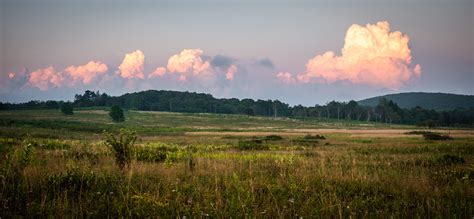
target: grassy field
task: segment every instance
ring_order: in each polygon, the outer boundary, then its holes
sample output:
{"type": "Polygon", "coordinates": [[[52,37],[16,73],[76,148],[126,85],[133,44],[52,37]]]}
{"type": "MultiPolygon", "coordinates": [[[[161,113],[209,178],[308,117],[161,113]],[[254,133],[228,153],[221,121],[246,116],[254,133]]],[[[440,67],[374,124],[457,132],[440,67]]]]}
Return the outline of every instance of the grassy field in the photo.
{"type": "Polygon", "coordinates": [[[451,135],[454,139],[442,141],[426,140],[420,135],[406,134],[418,127],[346,121],[277,119],[234,115],[189,114],[127,111],[125,123],[112,123],[104,109],[82,109],[68,117],[55,110],[15,111],[0,111],[0,152],[2,157],[0,165],[0,217],[24,216],[123,217],[163,217],[168,218],[185,217],[240,218],[245,217],[282,218],[299,217],[308,218],[334,216],[339,217],[388,217],[439,217],[472,218],[474,214],[474,130],[458,130],[440,129],[432,131],[451,135]],[[122,171],[116,165],[112,151],[104,142],[104,130],[117,134],[121,128],[134,129],[138,135],[131,167],[122,171]]]}

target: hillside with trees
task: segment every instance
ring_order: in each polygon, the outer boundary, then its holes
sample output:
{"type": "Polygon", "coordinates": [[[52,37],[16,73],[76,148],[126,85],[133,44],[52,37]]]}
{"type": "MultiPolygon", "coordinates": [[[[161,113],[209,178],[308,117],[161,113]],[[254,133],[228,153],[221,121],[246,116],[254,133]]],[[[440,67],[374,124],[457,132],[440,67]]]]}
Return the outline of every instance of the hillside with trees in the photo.
{"type": "MultiPolygon", "coordinates": [[[[77,94],[73,103],[74,108],[89,107],[107,107],[118,106],[125,109],[148,111],[160,111],[190,113],[242,114],[250,116],[285,117],[300,119],[333,119],[338,120],[408,124],[424,126],[453,126],[474,127],[474,107],[466,108],[456,108],[452,110],[438,111],[423,108],[419,106],[408,108],[400,107],[395,101],[384,98],[379,98],[377,104],[371,106],[364,105],[352,100],[348,102],[331,101],[325,105],[305,106],[299,105],[291,106],[278,100],[268,100],[238,99],[234,98],[226,99],[218,99],[209,94],[187,92],[151,90],[125,94],[120,96],[110,96],[104,93],[88,91],[81,94],[77,94]]],[[[59,109],[63,101],[31,101],[26,103],[15,104],[9,103],[0,103],[0,110],[35,109],[59,109]]]]}
{"type": "Polygon", "coordinates": [[[474,107],[474,95],[464,95],[441,93],[433,93],[413,92],[410,93],[406,93],[392,94],[370,98],[358,101],[359,104],[367,106],[376,106],[379,102],[380,99],[384,98],[392,101],[402,108],[406,109],[410,109],[418,106],[425,109],[434,110],[440,111],[453,110],[457,108],[469,108],[474,107]]]}

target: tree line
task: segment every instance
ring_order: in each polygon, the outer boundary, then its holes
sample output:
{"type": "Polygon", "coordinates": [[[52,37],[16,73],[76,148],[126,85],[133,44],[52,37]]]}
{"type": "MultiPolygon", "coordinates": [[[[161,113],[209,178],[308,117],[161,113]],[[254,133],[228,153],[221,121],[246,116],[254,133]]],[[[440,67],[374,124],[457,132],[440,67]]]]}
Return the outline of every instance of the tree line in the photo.
{"type": "MultiPolygon", "coordinates": [[[[235,98],[225,99],[218,99],[209,94],[205,94],[192,92],[162,91],[151,90],[133,93],[129,93],[119,96],[112,96],[102,93],[88,90],[81,94],[77,94],[72,104],[73,107],[106,107],[117,106],[127,109],[149,111],[167,111],[172,112],[195,113],[240,114],[251,116],[286,117],[301,119],[326,119],[373,122],[421,125],[419,126],[457,126],[474,127],[474,108],[459,108],[447,111],[437,111],[424,109],[418,106],[410,109],[401,108],[393,101],[381,98],[375,107],[361,105],[355,101],[342,102],[332,101],[325,105],[305,106],[299,105],[291,106],[278,100],[262,100],[244,99],[240,100],[235,98]]],[[[31,101],[24,103],[0,103],[0,110],[37,109],[59,109],[65,101],[31,101]]]]}

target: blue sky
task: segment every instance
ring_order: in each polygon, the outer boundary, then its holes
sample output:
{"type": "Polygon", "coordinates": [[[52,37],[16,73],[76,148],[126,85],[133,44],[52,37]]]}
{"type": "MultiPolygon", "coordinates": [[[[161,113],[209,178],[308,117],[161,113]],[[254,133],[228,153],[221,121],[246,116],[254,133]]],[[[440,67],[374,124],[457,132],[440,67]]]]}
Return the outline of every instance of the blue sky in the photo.
{"type": "Polygon", "coordinates": [[[327,1],[213,0],[201,1],[101,0],[97,1],[83,0],[0,0],[0,101],[24,101],[32,99],[70,99],[77,93],[90,89],[115,94],[151,89],[185,90],[210,93],[217,97],[279,99],[292,104],[314,105],[333,100],[350,100],[390,93],[410,91],[445,92],[474,95],[474,3],[470,1],[407,1],[327,1]],[[377,61],[369,60],[372,64],[354,70],[355,64],[342,61],[322,70],[319,66],[336,59],[314,59],[329,50],[348,61],[351,57],[342,57],[341,50],[346,45],[345,38],[352,25],[359,25],[364,32],[367,24],[380,29],[379,21],[387,21],[391,27],[388,33],[398,31],[409,38],[410,61],[393,61],[394,57],[379,55],[392,63],[383,66],[396,66],[394,71],[401,71],[400,65],[409,69],[403,71],[411,77],[398,78],[394,76],[389,79],[400,80],[400,85],[393,86],[365,78],[378,74],[392,74],[392,68],[378,72],[371,72],[377,61]],[[106,65],[108,70],[96,74],[92,82],[85,84],[81,78],[74,78],[65,69],[70,66],[81,66],[91,61],[106,65]],[[123,70],[118,68],[124,61],[126,55],[138,50],[144,55],[144,63],[135,70],[143,73],[144,77],[127,78],[121,77],[123,70]],[[172,71],[168,62],[174,54],[185,60],[181,52],[187,49],[203,53],[193,53],[193,68],[172,71]],[[35,71],[39,74],[47,74],[43,70],[51,66],[55,70],[40,78],[51,82],[38,87],[30,74],[35,71]],[[216,57],[225,57],[229,62],[224,66],[214,66],[216,57]],[[159,67],[163,67],[164,76],[147,77],[159,67]],[[278,73],[287,73],[291,78],[286,83],[277,77],[278,73]],[[231,64],[236,67],[231,80],[227,77],[231,64]],[[305,65],[311,60],[319,64],[311,70],[305,65]],[[195,70],[200,59],[205,70],[195,70]],[[421,74],[414,74],[417,63],[421,68],[421,74]],[[55,74],[61,75],[60,82],[53,80],[55,74]],[[333,72],[338,72],[336,81],[331,79],[333,72]],[[308,80],[298,80],[299,76],[309,76],[308,80]]]}

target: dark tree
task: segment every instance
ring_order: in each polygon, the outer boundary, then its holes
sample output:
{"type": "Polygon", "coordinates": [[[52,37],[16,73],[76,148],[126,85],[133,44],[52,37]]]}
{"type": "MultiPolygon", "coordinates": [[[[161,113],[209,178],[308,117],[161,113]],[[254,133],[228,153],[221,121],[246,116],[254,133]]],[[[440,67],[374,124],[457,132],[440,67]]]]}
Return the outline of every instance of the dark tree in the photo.
{"type": "Polygon", "coordinates": [[[109,115],[115,123],[116,122],[121,122],[125,121],[125,119],[122,108],[116,105],[114,106],[112,106],[109,115]]]}
{"type": "Polygon", "coordinates": [[[63,114],[68,115],[73,115],[73,109],[72,104],[71,104],[68,102],[62,104],[61,105],[60,109],[63,114]]]}

